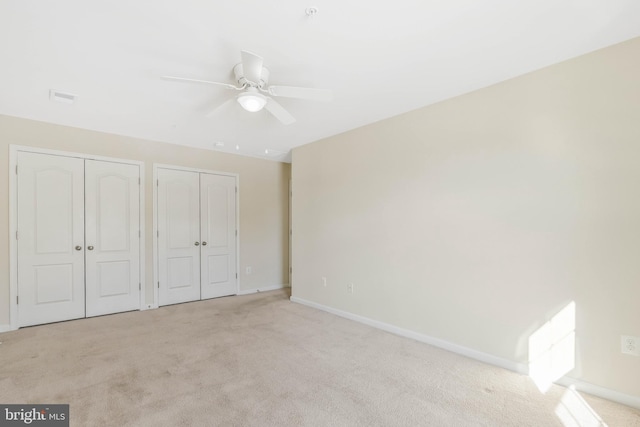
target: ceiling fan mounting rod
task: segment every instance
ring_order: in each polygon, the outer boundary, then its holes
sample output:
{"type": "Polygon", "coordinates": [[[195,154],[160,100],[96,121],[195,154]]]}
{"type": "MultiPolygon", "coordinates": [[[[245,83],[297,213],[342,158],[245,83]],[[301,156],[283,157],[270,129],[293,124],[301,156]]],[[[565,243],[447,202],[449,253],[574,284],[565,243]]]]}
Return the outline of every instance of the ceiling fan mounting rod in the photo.
{"type": "Polygon", "coordinates": [[[266,86],[267,86],[269,77],[269,70],[265,67],[261,66],[259,72],[255,73],[255,78],[259,81],[255,81],[250,78],[247,78],[244,68],[244,63],[239,63],[234,66],[233,70],[236,80],[237,84],[244,84],[250,87],[255,87],[261,89],[266,86]]]}

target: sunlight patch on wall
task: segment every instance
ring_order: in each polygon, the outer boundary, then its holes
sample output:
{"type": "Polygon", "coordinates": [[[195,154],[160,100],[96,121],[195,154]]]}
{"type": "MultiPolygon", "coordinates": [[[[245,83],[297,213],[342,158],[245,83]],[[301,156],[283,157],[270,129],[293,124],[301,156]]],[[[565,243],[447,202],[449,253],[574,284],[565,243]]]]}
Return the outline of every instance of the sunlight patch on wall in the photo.
{"type": "Polygon", "coordinates": [[[557,416],[565,427],[606,427],[607,425],[599,416],[588,404],[576,390],[574,386],[570,386],[564,394],[555,410],[557,416]]]}
{"type": "Polygon", "coordinates": [[[550,388],[551,384],[573,369],[575,365],[575,302],[571,302],[529,337],[529,374],[541,392],[545,393],[550,388]]]}

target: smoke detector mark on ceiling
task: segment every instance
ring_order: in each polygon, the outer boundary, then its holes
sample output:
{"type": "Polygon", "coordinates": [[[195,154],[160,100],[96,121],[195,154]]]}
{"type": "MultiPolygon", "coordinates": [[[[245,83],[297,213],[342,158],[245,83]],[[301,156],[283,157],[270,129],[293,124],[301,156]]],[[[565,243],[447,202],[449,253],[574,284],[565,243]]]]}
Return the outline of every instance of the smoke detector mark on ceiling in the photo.
{"type": "Polygon", "coordinates": [[[51,88],[49,95],[49,97],[50,101],[61,102],[61,103],[72,104],[76,101],[77,97],[76,95],[71,94],[62,92],[52,89],[51,88]]]}
{"type": "Polygon", "coordinates": [[[317,14],[318,10],[316,7],[309,7],[305,9],[305,12],[308,17],[311,17],[317,14]]]}
{"type": "Polygon", "coordinates": [[[268,157],[278,157],[286,154],[286,152],[284,151],[269,149],[265,149],[264,151],[264,155],[268,157]]]}

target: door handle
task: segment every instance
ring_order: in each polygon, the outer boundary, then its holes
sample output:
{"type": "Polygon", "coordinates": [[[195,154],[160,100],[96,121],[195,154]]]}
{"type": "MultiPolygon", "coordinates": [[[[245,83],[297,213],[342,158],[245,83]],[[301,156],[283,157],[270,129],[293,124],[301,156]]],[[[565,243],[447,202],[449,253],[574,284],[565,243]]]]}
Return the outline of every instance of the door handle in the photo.
{"type": "Polygon", "coordinates": [[[195,246],[199,246],[200,244],[200,243],[196,241],[194,244],[195,246]]]}
{"type": "Polygon", "coordinates": [[[207,244],[206,240],[205,242],[204,240],[202,243],[203,246],[206,246],[207,244]]]}
{"type": "Polygon", "coordinates": [[[75,250],[79,251],[83,248],[81,246],[75,246],[75,250]]]}
{"type": "Polygon", "coordinates": [[[93,250],[94,248],[94,246],[88,246],[87,249],[89,250],[93,250]]]}

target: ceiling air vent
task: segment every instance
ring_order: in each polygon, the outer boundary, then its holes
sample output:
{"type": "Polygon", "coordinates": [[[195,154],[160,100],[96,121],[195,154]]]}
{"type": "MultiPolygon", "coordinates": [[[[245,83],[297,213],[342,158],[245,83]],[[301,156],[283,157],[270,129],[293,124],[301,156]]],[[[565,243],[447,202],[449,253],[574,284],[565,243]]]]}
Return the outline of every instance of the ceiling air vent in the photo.
{"type": "Polygon", "coordinates": [[[66,93],[51,89],[49,95],[50,101],[54,101],[63,103],[72,104],[74,103],[77,97],[77,96],[72,94],[66,93]]]}

